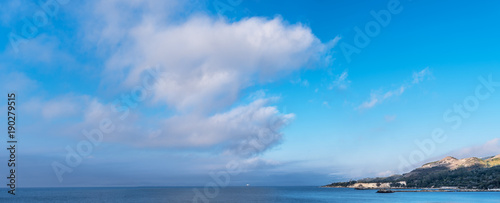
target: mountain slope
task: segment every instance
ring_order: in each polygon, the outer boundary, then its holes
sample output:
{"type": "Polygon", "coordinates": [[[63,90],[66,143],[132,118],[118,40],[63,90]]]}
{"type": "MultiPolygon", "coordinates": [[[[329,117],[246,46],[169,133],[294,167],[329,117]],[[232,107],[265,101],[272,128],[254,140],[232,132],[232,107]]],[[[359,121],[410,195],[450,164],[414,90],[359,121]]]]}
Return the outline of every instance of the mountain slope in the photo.
{"type": "Polygon", "coordinates": [[[483,189],[500,188],[500,155],[498,155],[482,159],[474,157],[461,159],[457,159],[449,156],[438,161],[427,163],[415,169],[408,173],[400,175],[394,175],[389,177],[373,178],[368,178],[355,181],[340,183],[331,183],[328,187],[364,187],[377,188],[381,186],[400,187],[425,188],[446,187],[474,188],[483,189]],[[371,187],[376,183],[377,187],[371,187]]]}

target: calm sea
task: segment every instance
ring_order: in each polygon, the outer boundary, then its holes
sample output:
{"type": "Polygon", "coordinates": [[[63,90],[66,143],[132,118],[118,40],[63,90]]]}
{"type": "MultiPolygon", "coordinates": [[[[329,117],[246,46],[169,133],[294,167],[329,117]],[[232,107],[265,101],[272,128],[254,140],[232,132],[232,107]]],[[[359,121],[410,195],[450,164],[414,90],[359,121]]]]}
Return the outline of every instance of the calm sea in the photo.
{"type": "MultiPolygon", "coordinates": [[[[500,202],[500,192],[484,192],[422,193],[402,193],[378,194],[373,190],[358,190],[338,188],[296,187],[228,187],[220,189],[218,194],[212,193],[215,198],[209,198],[210,202],[282,202],[286,203],[295,202],[405,202],[500,202]]],[[[16,197],[12,197],[5,191],[0,196],[0,202],[192,202],[195,195],[194,188],[190,187],[139,187],[135,188],[36,188],[18,189],[16,197]]],[[[202,194],[205,188],[197,188],[202,194]]]]}

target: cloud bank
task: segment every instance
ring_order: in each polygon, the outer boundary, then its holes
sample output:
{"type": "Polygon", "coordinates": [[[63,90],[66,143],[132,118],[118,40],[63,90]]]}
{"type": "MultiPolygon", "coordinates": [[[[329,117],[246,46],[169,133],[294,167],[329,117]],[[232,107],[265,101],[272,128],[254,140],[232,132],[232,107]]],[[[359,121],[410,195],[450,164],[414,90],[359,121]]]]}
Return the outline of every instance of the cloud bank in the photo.
{"type": "Polygon", "coordinates": [[[300,69],[319,56],[325,46],[311,33],[310,29],[299,24],[295,25],[288,25],[279,18],[269,20],[261,18],[251,18],[232,23],[203,17],[195,17],[181,25],[167,26],[159,24],[152,20],[147,20],[130,31],[130,43],[124,51],[112,56],[108,62],[107,68],[110,72],[121,71],[130,72],[125,77],[125,86],[137,83],[145,69],[153,65],[159,65],[164,83],[154,87],[154,101],[163,102],[179,111],[193,111],[205,113],[231,105],[238,97],[241,90],[257,83],[264,83],[279,79],[281,75],[300,69]]]}
{"type": "MultiPolygon", "coordinates": [[[[105,137],[104,142],[124,143],[131,146],[184,149],[209,150],[235,156],[248,157],[261,153],[281,142],[283,136],[282,129],[292,121],[295,115],[281,113],[272,103],[278,101],[279,97],[265,97],[253,98],[249,101],[240,101],[242,91],[257,84],[271,83],[281,79],[288,74],[311,66],[321,60],[334,43],[323,44],[311,31],[308,27],[301,24],[290,24],[279,17],[271,19],[257,17],[247,18],[232,22],[222,19],[204,15],[194,15],[185,19],[177,20],[170,19],[169,11],[161,15],[151,15],[147,14],[158,12],[156,4],[152,1],[142,2],[131,1],[119,7],[115,1],[104,3],[89,4],[103,21],[94,25],[89,24],[96,16],[84,17],[81,21],[85,30],[85,39],[105,48],[105,68],[102,73],[102,87],[107,88],[111,91],[133,90],[143,79],[151,67],[156,67],[156,77],[162,81],[151,85],[148,93],[149,99],[143,103],[168,110],[168,114],[150,117],[139,110],[130,112],[111,135],[105,137]],[[143,12],[138,16],[134,9],[134,5],[143,12]]],[[[119,118],[120,114],[113,110],[115,104],[99,98],[84,97],[77,95],[70,95],[54,100],[34,100],[32,104],[39,103],[39,106],[58,107],[57,111],[46,110],[38,113],[45,119],[65,119],[76,114],[83,115],[80,122],[69,127],[64,132],[80,133],[82,129],[91,129],[98,125],[100,118],[119,118]]],[[[159,7],[175,8],[176,4],[163,5],[159,7]]]]}

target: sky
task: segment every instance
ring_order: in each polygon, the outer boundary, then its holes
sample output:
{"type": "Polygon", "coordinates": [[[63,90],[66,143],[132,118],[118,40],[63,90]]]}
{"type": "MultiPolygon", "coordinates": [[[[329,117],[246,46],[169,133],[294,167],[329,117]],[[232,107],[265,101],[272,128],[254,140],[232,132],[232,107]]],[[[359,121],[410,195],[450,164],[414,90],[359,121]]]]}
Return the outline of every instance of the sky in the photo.
{"type": "MultiPolygon", "coordinates": [[[[37,1],[16,0],[0,3],[0,90],[7,101],[7,93],[16,92],[18,119],[17,173],[20,187],[130,186],[204,186],[215,182],[220,186],[317,186],[339,181],[404,173],[427,162],[450,155],[459,158],[500,154],[500,27],[500,3],[416,0],[344,1],[315,0],[311,1],[214,0],[168,1],[93,1],[47,0],[37,1]]],[[[1,164],[0,170],[7,174],[7,164],[1,164]]],[[[1,136],[1,141],[6,148],[7,136],[1,136]]],[[[8,154],[2,151],[0,159],[7,160],[8,154]]],[[[7,109],[6,101],[0,108],[7,109]]]]}

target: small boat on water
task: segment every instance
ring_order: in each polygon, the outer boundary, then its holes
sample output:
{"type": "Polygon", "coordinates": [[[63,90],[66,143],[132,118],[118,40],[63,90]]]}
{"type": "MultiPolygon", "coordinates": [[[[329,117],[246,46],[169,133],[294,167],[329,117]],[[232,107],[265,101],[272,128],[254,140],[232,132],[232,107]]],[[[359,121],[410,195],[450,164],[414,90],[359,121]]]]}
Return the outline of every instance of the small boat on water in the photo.
{"type": "Polygon", "coordinates": [[[381,189],[376,192],[377,193],[393,193],[395,192],[389,189],[381,189]]]}
{"type": "Polygon", "coordinates": [[[357,187],[353,189],[357,190],[370,190],[370,188],[360,187],[357,187]]]}

